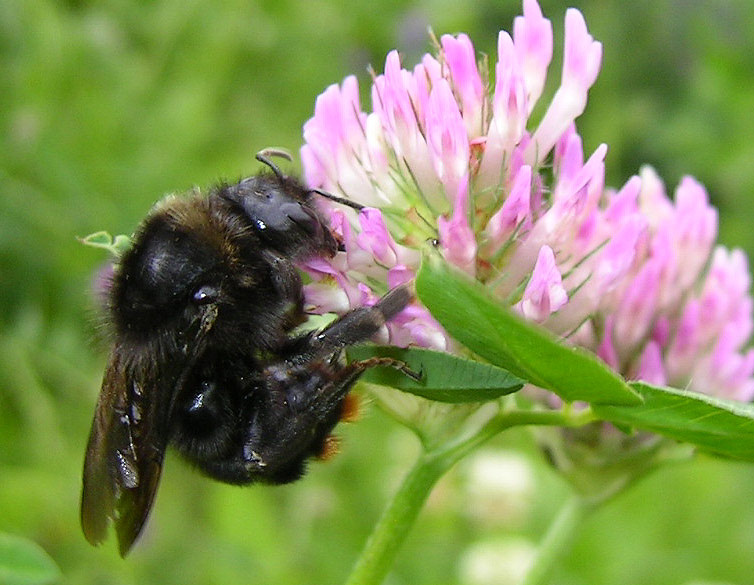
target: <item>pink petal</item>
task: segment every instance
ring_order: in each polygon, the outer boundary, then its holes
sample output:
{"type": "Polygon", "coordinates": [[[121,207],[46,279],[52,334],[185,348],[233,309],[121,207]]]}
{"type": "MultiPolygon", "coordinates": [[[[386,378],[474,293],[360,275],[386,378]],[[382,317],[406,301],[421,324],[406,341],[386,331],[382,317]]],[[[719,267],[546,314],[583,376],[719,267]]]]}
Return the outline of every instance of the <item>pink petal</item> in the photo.
{"type": "Polygon", "coordinates": [[[667,218],[671,216],[673,212],[673,207],[666,193],[664,184],[655,171],[650,166],[645,166],[641,168],[640,177],[642,182],[639,197],[639,205],[641,210],[649,220],[650,225],[654,228],[667,218]]]}
{"type": "Polygon", "coordinates": [[[540,250],[531,278],[525,289],[522,300],[519,305],[521,311],[525,318],[539,322],[545,321],[549,315],[562,307],[568,300],[567,293],[563,287],[560,273],[556,265],[553,250],[548,246],[543,246],[540,250]]]}
{"type": "Polygon", "coordinates": [[[373,255],[376,260],[387,267],[391,267],[396,264],[397,258],[395,252],[393,239],[387,228],[380,210],[372,208],[364,208],[359,215],[359,220],[362,230],[356,237],[359,247],[373,255]]]}
{"type": "Polygon", "coordinates": [[[414,270],[404,265],[398,265],[393,267],[388,271],[387,280],[388,288],[391,289],[397,286],[408,283],[414,280],[416,276],[416,274],[414,270]]]}
{"type": "Polygon", "coordinates": [[[663,386],[667,383],[660,346],[655,341],[649,341],[645,347],[642,353],[634,379],[642,380],[651,384],[663,386]]]}
{"type": "Polygon", "coordinates": [[[594,273],[595,285],[589,283],[585,286],[595,286],[599,287],[597,294],[604,295],[618,283],[628,272],[635,260],[639,239],[646,229],[646,222],[640,214],[634,214],[627,217],[614,235],[605,246],[599,256],[594,273]]]}
{"type": "Polygon", "coordinates": [[[582,15],[578,10],[568,9],[566,13],[565,26],[565,46],[563,70],[561,84],[535,133],[526,154],[526,161],[534,166],[545,158],[559,138],[569,126],[585,109],[588,90],[595,81],[600,69],[602,53],[601,43],[595,41],[588,32],[582,15]]]}
{"type": "Polygon", "coordinates": [[[513,37],[518,61],[522,64],[527,95],[527,115],[530,114],[541,94],[546,80],[547,69],[552,58],[553,48],[553,39],[552,26],[549,20],[543,17],[542,12],[536,0],[523,0],[523,16],[515,17],[513,27],[513,37]]]}
{"type": "Polygon", "coordinates": [[[344,289],[336,287],[334,283],[320,282],[305,284],[304,289],[305,306],[308,313],[323,314],[330,313],[343,314],[348,311],[351,307],[348,296],[344,289]]]}
{"type": "Polygon", "coordinates": [[[615,331],[616,339],[621,339],[621,346],[627,351],[634,347],[650,329],[657,306],[659,291],[659,280],[661,267],[658,262],[650,260],[644,264],[629,284],[617,309],[615,331]]]}
{"type": "Polygon", "coordinates": [[[468,166],[470,150],[468,136],[459,109],[449,85],[445,80],[440,80],[432,89],[427,105],[426,120],[426,129],[427,141],[432,161],[437,175],[445,186],[446,191],[451,197],[458,191],[460,178],[468,173],[468,166]]]}
{"type": "Polygon", "coordinates": [[[619,191],[611,196],[607,207],[605,211],[605,219],[612,224],[618,224],[624,218],[638,214],[638,198],[641,187],[641,179],[637,176],[632,176],[619,191]]]}
{"type": "Polygon", "coordinates": [[[485,229],[485,234],[491,243],[490,247],[495,252],[517,228],[527,229],[531,223],[530,196],[531,192],[532,170],[530,166],[524,165],[517,174],[511,192],[505,199],[501,208],[493,215],[485,229]]]}
{"type": "Polygon", "coordinates": [[[496,83],[493,99],[493,125],[507,152],[519,142],[524,131],[528,114],[528,104],[526,94],[525,82],[515,56],[512,39],[505,32],[501,32],[498,41],[499,60],[495,68],[496,83]]]}
{"type": "Polygon", "coordinates": [[[472,42],[466,34],[461,34],[456,37],[444,34],[441,38],[441,44],[444,56],[448,67],[453,88],[461,100],[463,118],[469,135],[473,136],[481,134],[482,128],[481,116],[483,91],[481,78],[477,67],[475,51],[472,42]]]}
{"type": "Polygon", "coordinates": [[[475,235],[468,222],[468,178],[464,177],[460,186],[454,205],[453,217],[449,221],[442,216],[438,218],[438,224],[440,239],[440,243],[446,259],[472,276],[475,272],[475,263],[477,247],[475,235]]]}
{"type": "Polygon", "coordinates": [[[528,116],[524,80],[514,52],[513,43],[508,34],[503,31],[499,35],[498,46],[499,60],[495,67],[495,88],[492,104],[492,116],[487,133],[483,156],[477,178],[480,193],[479,206],[484,207],[491,203],[492,192],[499,187],[507,166],[508,175],[512,177],[516,170],[512,168],[511,154],[516,145],[520,144],[525,134],[526,121],[528,116]]]}
{"type": "Polygon", "coordinates": [[[573,86],[573,91],[583,98],[582,112],[586,101],[586,94],[588,90],[595,82],[600,70],[602,57],[602,47],[601,43],[594,41],[593,37],[588,33],[587,26],[582,14],[576,9],[570,8],[566,11],[565,26],[565,48],[563,65],[562,86],[573,86]]]}
{"type": "Polygon", "coordinates": [[[618,370],[620,365],[619,360],[613,341],[613,322],[615,320],[611,317],[606,317],[602,339],[596,353],[603,361],[613,369],[618,370]]]}
{"type": "Polygon", "coordinates": [[[411,304],[398,315],[388,326],[391,333],[391,343],[402,346],[415,345],[441,351],[449,351],[451,344],[449,337],[442,327],[423,306],[416,304],[411,304]]]}
{"type": "Polygon", "coordinates": [[[438,183],[430,151],[424,136],[425,120],[417,118],[418,113],[424,116],[421,91],[413,74],[401,68],[400,59],[396,50],[387,55],[384,74],[375,78],[372,89],[372,98],[373,106],[383,128],[386,141],[392,150],[391,157],[395,159],[402,174],[411,177],[411,181],[416,183],[419,189],[429,199],[431,204],[441,208],[444,202],[437,189],[438,183]]]}

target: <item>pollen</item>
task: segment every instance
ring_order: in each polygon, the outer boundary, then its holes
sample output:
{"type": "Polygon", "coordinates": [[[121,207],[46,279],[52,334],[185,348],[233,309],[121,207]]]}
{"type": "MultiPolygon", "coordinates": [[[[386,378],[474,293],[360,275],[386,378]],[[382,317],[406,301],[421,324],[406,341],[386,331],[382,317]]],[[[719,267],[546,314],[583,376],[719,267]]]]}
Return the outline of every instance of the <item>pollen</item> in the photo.
{"type": "Polygon", "coordinates": [[[317,454],[317,458],[322,461],[326,461],[331,459],[340,452],[341,440],[338,436],[331,434],[324,439],[321,451],[317,454]]]}
{"type": "Polygon", "coordinates": [[[358,397],[352,393],[348,393],[343,402],[343,408],[340,420],[344,422],[354,422],[360,418],[361,403],[358,397]]]}

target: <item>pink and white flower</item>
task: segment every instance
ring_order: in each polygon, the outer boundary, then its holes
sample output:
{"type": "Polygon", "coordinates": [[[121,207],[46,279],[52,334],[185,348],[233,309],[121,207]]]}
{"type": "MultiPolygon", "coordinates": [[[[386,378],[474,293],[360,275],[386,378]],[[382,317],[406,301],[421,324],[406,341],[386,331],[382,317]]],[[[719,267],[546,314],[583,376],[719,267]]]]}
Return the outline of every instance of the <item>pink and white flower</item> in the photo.
{"type": "MultiPolygon", "coordinates": [[[[535,0],[523,0],[523,15],[514,19],[513,36],[500,32],[493,80],[486,86],[468,36],[441,36],[438,56],[427,55],[411,70],[404,68],[396,51],[387,56],[384,72],[373,79],[371,112],[362,110],[356,78],[329,87],[317,100],[313,117],[305,124],[302,155],[307,183],[367,206],[361,213],[330,204],[331,223],[346,248],[330,262],[315,261],[306,265],[314,281],[305,288],[310,311],[340,313],[372,300],[396,284],[413,280],[426,242],[436,239],[446,260],[486,285],[501,301],[572,343],[589,348],[624,375],[659,384],[668,384],[746,401],[754,397],[754,351],[744,347],[752,331],[751,279],[743,252],[716,247],[717,215],[703,186],[689,176],[682,179],[671,201],[655,171],[645,168],[616,191],[605,187],[606,144],[586,154],[574,122],[584,111],[601,66],[602,45],[591,37],[580,11],[567,10],[561,80],[539,124],[529,118],[542,94],[553,51],[552,27],[535,0]]],[[[455,347],[426,309],[415,303],[388,325],[390,343],[446,349],[455,347]]]]}

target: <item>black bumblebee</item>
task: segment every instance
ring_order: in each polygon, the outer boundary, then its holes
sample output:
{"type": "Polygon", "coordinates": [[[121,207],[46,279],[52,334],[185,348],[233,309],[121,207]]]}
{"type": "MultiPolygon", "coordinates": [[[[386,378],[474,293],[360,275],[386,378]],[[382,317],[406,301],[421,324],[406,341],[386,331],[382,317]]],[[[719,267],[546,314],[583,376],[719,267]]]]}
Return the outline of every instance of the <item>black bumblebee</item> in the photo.
{"type": "MultiPolygon", "coordinates": [[[[273,171],[214,188],[210,193],[168,198],[158,203],[136,231],[131,248],[121,256],[109,291],[108,308],[114,339],[93,421],[84,464],[81,521],[85,537],[94,545],[104,540],[110,519],[114,521],[122,556],[127,553],[144,526],[157,489],[166,447],[170,444],[207,476],[232,484],[259,482],[282,484],[301,477],[308,458],[324,452],[328,437],[342,415],[344,399],[362,371],[376,364],[402,366],[389,360],[376,359],[346,364],[339,358],[342,348],[367,340],[408,304],[411,295],[405,287],[394,288],[373,307],[354,309],[321,331],[294,335],[293,330],[305,321],[302,280],[295,263],[315,256],[332,257],[340,244],[315,206],[316,193],[284,174],[262,153],[256,157],[273,171]]],[[[329,196],[342,203],[360,206],[329,196]]]]}

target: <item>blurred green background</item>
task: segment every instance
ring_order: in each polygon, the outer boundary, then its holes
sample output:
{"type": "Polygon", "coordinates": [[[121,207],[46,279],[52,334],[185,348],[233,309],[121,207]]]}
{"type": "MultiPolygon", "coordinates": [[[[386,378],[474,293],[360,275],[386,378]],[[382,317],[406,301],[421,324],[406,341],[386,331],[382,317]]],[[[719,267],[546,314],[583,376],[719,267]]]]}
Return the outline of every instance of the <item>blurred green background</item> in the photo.
{"type": "MultiPolygon", "coordinates": [[[[88,546],[78,527],[78,502],[82,459],[105,356],[90,290],[106,255],[80,245],[75,238],[100,229],[128,234],[153,202],[165,193],[255,172],[254,152],[272,144],[298,151],[303,123],[312,113],[315,97],[328,85],[355,71],[367,99],[368,63],[380,71],[387,51],[397,46],[410,66],[429,46],[425,32],[468,32],[479,50],[494,55],[498,29],[510,29],[520,3],[500,0],[389,0],[376,6],[372,0],[160,1],[6,0],[0,3],[0,459],[0,530],[39,542],[61,568],[63,584],[333,584],[342,582],[393,486],[408,466],[417,447],[409,433],[368,405],[359,424],[342,425],[343,453],[327,464],[314,464],[305,481],[279,488],[222,486],[196,475],[174,457],[168,458],[154,514],[144,537],[127,561],[118,559],[112,538],[101,550],[88,546]]],[[[684,172],[697,176],[721,211],[721,242],[754,252],[754,231],[750,226],[754,204],[754,4],[747,0],[707,1],[542,0],[543,11],[554,23],[556,52],[550,82],[559,80],[564,10],[573,3],[584,13],[591,33],[604,44],[603,70],[579,124],[588,151],[608,142],[608,183],[618,187],[646,161],[654,165],[672,190],[684,172]]],[[[754,561],[754,468],[699,457],[694,462],[660,471],[589,519],[553,584],[684,584],[708,582],[751,583],[754,561]]],[[[503,575],[484,579],[486,551],[517,556],[537,539],[566,496],[567,488],[542,462],[525,434],[497,439],[486,451],[488,460],[516,448],[524,452],[508,476],[524,479],[507,486],[479,457],[460,466],[442,482],[411,535],[388,583],[422,585],[508,583],[503,575]]]]}

